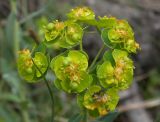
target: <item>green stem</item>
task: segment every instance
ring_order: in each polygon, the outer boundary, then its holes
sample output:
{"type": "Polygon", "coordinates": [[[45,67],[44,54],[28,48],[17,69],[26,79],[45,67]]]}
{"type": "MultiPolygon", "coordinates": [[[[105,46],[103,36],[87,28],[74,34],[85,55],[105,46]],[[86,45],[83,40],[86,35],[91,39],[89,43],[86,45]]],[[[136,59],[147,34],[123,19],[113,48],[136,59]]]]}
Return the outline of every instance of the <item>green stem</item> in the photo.
{"type": "Polygon", "coordinates": [[[87,122],[88,120],[88,115],[86,107],[84,110],[84,115],[83,122],[87,122]]]}
{"type": "Polygon", "coordinates": [[[81,40],[80,45],[80,50],[83,51],[83,43],[82,45],[83,42],[81,40]]]}
{"type": "Polygon", "coordinates": [[[91,69],[92,69],[100,55],[104,49],[105,47],[104,43],[98,52],[96,56],[88,69],[89,73],[91,69]]]}
{"type": "Polygon", "coordinates": [[[43,76],[43,74],[36,64],[35,63],[33,59],[32,60],[32,61],[35,66],[43,77],[44,80],[49,92],[52,102],[52,109],[51,122],[54,122],[54,97],[51,89],[47,80],[45,76],[43,76]]]}

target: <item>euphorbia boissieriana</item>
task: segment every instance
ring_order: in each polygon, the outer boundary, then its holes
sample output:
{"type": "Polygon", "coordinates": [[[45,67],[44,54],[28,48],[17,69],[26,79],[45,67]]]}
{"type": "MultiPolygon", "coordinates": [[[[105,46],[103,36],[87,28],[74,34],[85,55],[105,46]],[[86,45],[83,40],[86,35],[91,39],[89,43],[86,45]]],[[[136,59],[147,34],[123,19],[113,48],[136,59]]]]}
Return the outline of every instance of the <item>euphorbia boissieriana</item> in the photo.
{"type": "Polygon", "coordinates": [[[18,69],[19,73],[26,81],[31,82],[35,82],[42,78],[44,79],[53,100],[53,96],[51,90],[51,88],[46,80],[45,75],[50,67],[53,72],[55,77],[54,84],[57,88],[71,94],[72,93],[77,94],[77,99],[78,103],[82,110],[86,110],[93,116],[101,116],[105,115],[111,111],[114,111],[116,107],[119,100],[118,91],[127,89],[131,85],[133,78],[134,63],[130,57],[130,53],[136,53],[140,48],[139,44],[135,41],[134,34],[133,30],[129,24],[126,20],[120,20],[113,17],[96,17],[94,12],[90,8],[86,7],[76,7],[70,11],[67,15],[67,20],[63,21],[53,20],[55,21],[50,22],[44,26],[44,38],[42,42],[38,45],[33,48],[32,53],[27,49],[20,51],[18,59],[18,69]],[[103,45],[99,52],[88,68],[88,59],[89,57],[85,51],[84,53],[82,40],[83,40],[84,33],[88,34],[90,27],[94,27],[101,36],[103,45]],[[61,49],[62,47],[64,52],[56,56],[50,61],[49,53],[47,53],[52,51],[55,45],[61,49]],[[100,56],[104,50],[104,48],[109,48],[104,54],[102,59],[100,56]],[[46,50],[51,47],[50,51],[46,50]],[[97,62],[98,58],[100,60],[97,62]]]}

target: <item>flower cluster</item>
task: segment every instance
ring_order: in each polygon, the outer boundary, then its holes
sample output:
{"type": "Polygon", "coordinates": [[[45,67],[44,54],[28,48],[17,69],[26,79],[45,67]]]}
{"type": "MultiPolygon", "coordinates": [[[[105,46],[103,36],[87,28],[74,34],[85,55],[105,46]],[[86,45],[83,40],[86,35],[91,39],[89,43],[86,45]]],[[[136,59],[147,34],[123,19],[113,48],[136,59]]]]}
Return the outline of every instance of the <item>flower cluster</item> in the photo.
{"type": "Polygon", "coordinates": [[[19,52],[18,65],[18,69],[19,73],[23,78],[29,82],[34,82],[38,79],[42,77],[42,75],[44,75],[47,70],[48,66],[48,62],[47,58],[44,54],[40,52],[36,52],[33,59],[31,56],[31,54],[29,50],[27,49],[25,49],[19,52]]]}
{"type": "Polygon", "coordinates": [[[71,12],[67,14],[67,16],[69,19],[76,20],[94,20],[95,19],[95,15],[93,11],[87,7],[78,7],[74,9],[71,9],[71,12]]]}
{"type": "Polygon", "coordinates": [[[55,73],[57,77],[56,81],[55,79],[55,86],[56,84],[57,88],[62,89],[67,92],[81,92],[85,89],[88,88],[92,81],[92,76],[87,73],[86,70],[88,66],[88,60],[85,54],[82,54],[84,53],[79,51],[73,50],[72,50],[68,52],[66,56],[61,55],[56,57],[52,59],[51,64],[51,68],[55,73]]]}
{"type": "Polygon", "coordinates": [[[118,102],[119,98],[118,93],[116,89],[111,89],[113,88],[106,90],[102,90],[102,88],[101,87],[97,85],[94,85],[90,87],[83,96],[81,95],[78,96],[78,100],[81,101],[78,103],[82,106],[85,106],[89,111],[89,113],[93,116],[102,115],[100,116],[105,115],[109,112],[114,110],[118,102]]]}
{"type": "Polygon", "coordinates": [[[45,43],[50,45],[51,44],[57,43],[60,47],[65,48],[70,48],[78,44],[82,41],[83,34],[83,30],[81,26],[78,24],[71,21],[61,22],[60,22],[56,20],[56,21],[53,22],[48,24],[49,25],[45,26],[45,43]]]}
{"type": "Polygon", "coordinates": [[[118,89],[124,89],[128,88],[131,83],[133,75],[133,68],[134,68],[132,60],[129,58],[127,52],[115,49],[116,50],[112,51],[111,55],[110,55],[113,60],[109,59],[108,56],[107,52],[104,56],[104,60],[103,64],[99,65],[97,68],[97,76],[99,79],[102,86],[106,88],[112,87],[116,87],[118,89]]]}
{"type": "Polygon", "coordinates": [[[106,114],[111,111],[115,110],[117,104],[119,100],[118,91],[128,89],[133,79],[133,75],[134,65],[132,59],[129,57],[130,53],[136,53],[137,49],[140,49],[139,44],[135,40],[133,31],[131,27],[126,20],[119,20],[114,17],[100,17],[99,16],[97,20],[94,13],[90,8],[84,7],[78,7],[71,10],[67,15],[68,19],[62,22],[57,20],[49,23],[44,27],[44,34],[45,38],[41,45],[37,46],[38,47],[31,52],[27,50],[20,51],[18,61],[18,66],[19,74],[26,80],[30,82],[34,82],[43,77],[46,73],[50,65],[50,67],[56,77],[54,81],[55,86],[60,90],[62,90],[68,93],[77,93],[77,101],[79,105],[82,109],[87,109],[91,115],[96,116],[102,116],[106,114]],[[82,40],[85,30],[89,31],[88,26],[95,27],[101,36],[104,45],[109,48],[104,54],[100,61],[96,62],[98,55],[103,52],[99,52],[95,59],[88,68],[88,56],[83,50],[82,40]],[[67,50],[52,59],[51,62],[44,52],[48,48],[53,47],[54,43],[55,44],[62,48],[66,48],[67,50]],[[79,50],[73,47],[80,46],[79,50]]]}
{"type": "Polygon", "coordinates": [[[110,28],[104,28],[102,32],[102,39],[106,45],[110,46],[115,49],[122,49],[130,53],[132,53],[130,52],[136,53],[136,50],[139,49],[140,49],[139,44],[135,41],[134,36],[133,30],[132,29],[126,20],[117,20],[114,18],[108,18],[106,17],[100,20],[106,21],[110,20],[112,25],[112,27],[110,28]]]}

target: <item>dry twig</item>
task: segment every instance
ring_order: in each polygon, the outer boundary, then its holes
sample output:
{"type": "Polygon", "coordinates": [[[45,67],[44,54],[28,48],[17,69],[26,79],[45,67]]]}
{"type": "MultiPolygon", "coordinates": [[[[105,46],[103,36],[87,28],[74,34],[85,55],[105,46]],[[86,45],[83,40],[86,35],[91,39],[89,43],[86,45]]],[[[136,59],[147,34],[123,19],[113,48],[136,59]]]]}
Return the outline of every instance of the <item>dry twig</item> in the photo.
{"type": "Polygon", "coordinates": [[[142,102],[134,103],[131,104],[131,103],[124,105],[118,107],[118,111],[123,112],[124,112],[137,109],[144,108],[150,108],[155,107],[160,105],[160,98],[156,99],[155,99],[142,102]]]}

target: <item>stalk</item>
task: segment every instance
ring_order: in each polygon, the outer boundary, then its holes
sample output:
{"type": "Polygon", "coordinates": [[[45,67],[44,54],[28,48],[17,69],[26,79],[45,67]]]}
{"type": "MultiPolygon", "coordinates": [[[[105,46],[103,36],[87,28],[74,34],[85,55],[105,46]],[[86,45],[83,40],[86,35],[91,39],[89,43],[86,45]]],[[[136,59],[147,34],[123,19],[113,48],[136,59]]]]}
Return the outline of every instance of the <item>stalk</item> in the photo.
{"type": "Polygon", "coordinates": [[[35,66],[43,77],[44,80],[49,92],[51,98],[52,104],[52,109],[51,122],[54,122],[54,96],[52,92],[51,88],[45,76],[43,76],[43,74],[36,64],[35,63],[33,59],[32,60],[32,61],[35,66]]]}

